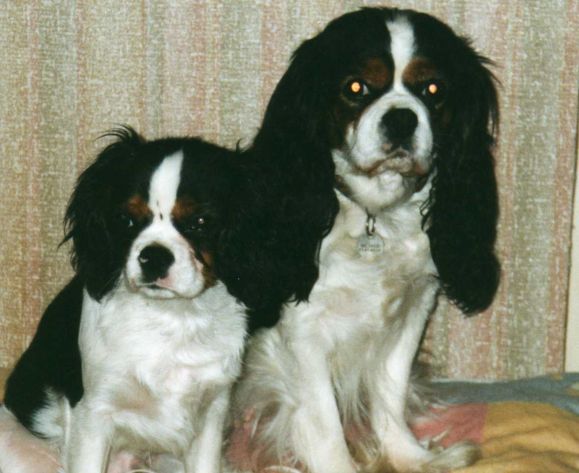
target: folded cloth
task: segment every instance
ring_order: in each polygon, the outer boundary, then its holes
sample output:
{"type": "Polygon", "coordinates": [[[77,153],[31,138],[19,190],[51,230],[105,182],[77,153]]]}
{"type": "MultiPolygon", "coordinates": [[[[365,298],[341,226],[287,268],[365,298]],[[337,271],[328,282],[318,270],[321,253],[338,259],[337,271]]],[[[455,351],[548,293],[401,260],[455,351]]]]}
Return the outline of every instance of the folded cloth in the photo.
{"type": "Polygon", "coordinates": [[[482,459],[473,466],[455,471],[462,473],[579,473],[579,416],[572,413],[544,403],[502,402],[503,403],[454,405],[430,418],[421,421],[414,425],[415,434],[421,438],[440,438],[439,442],[443,447],[461,440],[470,440],[481,444],[482,459]]]}
{"type": "Polygon", "coordinates": [[[579,373],[563,373],[516,380],[496,382],[450,381],[437,381],[432,384],[432,390],[438,398],[448,403],[455,404],[480,403],[493,403],[511,401],[530,402],[551,404],[579,415],[579,373]]]}

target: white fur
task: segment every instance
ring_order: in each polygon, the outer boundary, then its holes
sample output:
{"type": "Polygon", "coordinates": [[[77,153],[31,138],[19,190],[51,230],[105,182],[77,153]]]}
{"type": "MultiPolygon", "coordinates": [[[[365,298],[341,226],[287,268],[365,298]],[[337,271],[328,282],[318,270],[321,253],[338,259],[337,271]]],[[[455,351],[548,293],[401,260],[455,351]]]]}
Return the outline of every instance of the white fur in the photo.
{"type": "Polygon", "coordinates": [[[156,219],[169,220],[177,195],[183,158],[183,152],[180,150],[165,158],[160,164],[152,176],[149,191],[149,205],[156,219]]]}
{"type": "Polygon", "coordinates": [[[405,177],[395,170],[384,168],[379,175],[361,175],[355,171],[385,158],[383,151],[384,139],[378,128],[381,118],[390,108],[403,106],[411,109],[419,116],[411,158],[429,170],[432,153],[432,135],[426,108],[404,88],[400,78],[414,51],[413,29],[404,18],[387,25],[392,35],[392,49],[396,70],[394,87],[365,111],[357,125],[351,124],[344,149],[334,151],[337,173],[348,188],[347,196],[339,194],[340,210],[331,233],[323,240],[320,256],[320,275],[307,302],[287,307],[277,327],[259,333],[249,345],[245,373],[235,394],[235,414],[249,416],[253,424],[254,446],[267,450],[263,455],[268,461],[317,473],[353,473],[357,471],[377,471],[386,464],[401,472],[439,472],[469,463],[473,452],[470,446],[461,445],[438,456],[420,446],[406,424],[405,415],[411,367],[427,318],[434,308],[439,287],[428,238],[423,230],[420,208],[428,197],[431,185],[429,181],[418,191],[415,177],[405,177]],[[357,239],[366,231],[367,210],[376,216],[376,232],[384,242],[384,252],[379,255],[360,255],[356,248],[357,239]],[[351,455],[346,438],[354,428],[363,430],[369,427],[372,435],[360,435],[353,443],[359,453],[355,458],[351,455]]]}
{"type": "Polygon", "coordinates": [[[172,453],[183,460],[186,473],[216,473],[220,471],[220,454],[223,427],[229,403],[230,388],[240,371],[245,333],[245,309],[231,296],[221,282],[204,290],[201,270],[187,242],[171,224],[170,214],[175,202],[183,156],[180,152],[166,158],[152,176],[149,205],[154,215],[153,222],[135,239],[124,276],[113,290],[97,301],[84,291],[79,340],[85,394],[73,409],[65,402],[52,402],[38,414],[34,428],[57,437],[63,446],[62,458],[67,473],[102,473],[111,451],[124,450],[172,453]],[[137,260],[141,249],[151,243],[161,244],[173,252],[176,260],[169,271],[170,282],[163,293],[139,285],[140,271],[137,260]]]}
{"type": "Polygon", "coordinates": [[[394,88],[400,90],[404,88],[402,81],[402,77],[404,70],[411,60],[413,56],[415,48],[415,44],[413,28],[405,17],[398,17],[393,21],[386,24],[391,39],[390,48],[391,54],[395,64],[394,77],[394,88]]]}
{"type": "Polygon", "coordinates": [[[79,342],[81,350],[85,395],[73,409],[65,457],[69,473],[100,471],[108,449],[134,449],[152,452],[170,452],[183,459],[188,473],[199,471],[198,466],[203,465],[203,471],[219,472],[221,433],[228,403],[230,385],[239,374],[244,334],[244,309],[228,295],[224,286],[219,283],[194,300],[179,298],[154,300],[133,292],[122,286],[99,304],[85,292],[79,342]]]}

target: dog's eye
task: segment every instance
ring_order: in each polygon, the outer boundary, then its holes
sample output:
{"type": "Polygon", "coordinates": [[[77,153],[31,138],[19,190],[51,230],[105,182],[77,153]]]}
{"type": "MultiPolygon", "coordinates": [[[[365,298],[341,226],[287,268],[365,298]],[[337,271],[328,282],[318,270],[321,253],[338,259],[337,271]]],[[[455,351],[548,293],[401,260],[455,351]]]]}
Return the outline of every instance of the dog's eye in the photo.
{"type": "Polygon", "coordinates": [[[358,79],[352,79],[346,83],[344,89],[344,93],[347,98],[358,100],[368,95],[370,91],[367,85],[362,80],[358,79]]]}
{"type": "Polygon", "coordinates": [[[424,98],[436,104],[438,104],[444,99],[445,95],[445,89],[444,85],[441,81],[435,80],[430,80],[423,85],[422,94],[424,98]]]}
{"type": "Polygon", "coordinates": [[[117,215],[116,221],[119,227],[125,229],[131,229],[135,226],[135,222],[133,218],[128,214],[126,212],[122,212],[117,215]]]}
{"type": "Polygon", "coordinates": [[[208,222],[208,216],[192,216],[192,217],[179,225],[181,231],[186,235],[190,236],[201,235],[206,231],[208,222]]]}

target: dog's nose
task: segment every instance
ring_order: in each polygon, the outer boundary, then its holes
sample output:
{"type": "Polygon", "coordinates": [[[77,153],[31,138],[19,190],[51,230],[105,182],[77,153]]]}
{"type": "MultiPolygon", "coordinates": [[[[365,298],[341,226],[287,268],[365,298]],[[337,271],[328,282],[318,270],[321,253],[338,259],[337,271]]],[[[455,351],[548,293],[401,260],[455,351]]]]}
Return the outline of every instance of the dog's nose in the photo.
{"type": "Polygon", "coordinates": [[[386,133],[386,136],[391,143],[393,148],[395,148],[403,144],[408,144],[408,142],[412,136],[418,124],[418,119],[416,115],[412,110],[405,108],[393,108],[386,113],[382,118],[382,125],[386,133]]]}
{"type": "Polygon", "coordinates": [[[166,276],[170,266],[174,263],[175,259],[172,253],[166,248],[160,245],[155,244],[145,247],[139,254],[138,258],[143,274],[143,278],[145,282],[153,282],[166,276]]]}

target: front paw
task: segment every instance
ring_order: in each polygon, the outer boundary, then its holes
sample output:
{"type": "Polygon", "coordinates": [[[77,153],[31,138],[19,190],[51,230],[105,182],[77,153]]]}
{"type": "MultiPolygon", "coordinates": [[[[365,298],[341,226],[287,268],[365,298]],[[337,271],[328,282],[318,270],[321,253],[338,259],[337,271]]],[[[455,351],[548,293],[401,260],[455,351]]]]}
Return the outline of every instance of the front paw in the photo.
{"type": "Polygon", "coordinates": [[[479,446],[471,442],[460,442],[438,452],[434,452],[433,458],[424,464],[417,472],[420,473],[446,473],[450,470],[462,468],[472,465],[481,458],[481,452],[479,446]]]}
{"type": "Polygon", "coordinates": [[[423,450],[417,454],[410,456],[399,456],[389,458],[386,456],[382,456],[367,464],[358,470],[359,473],[447,473],[452,470],[469,466],[476,462],[481,456],[479,447],[475,444],[470,442],[462,442],[453,445],[445,449],[434,449],[430,451],[423,450]]]}

